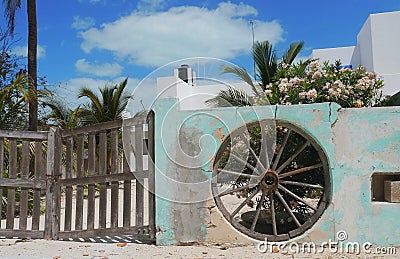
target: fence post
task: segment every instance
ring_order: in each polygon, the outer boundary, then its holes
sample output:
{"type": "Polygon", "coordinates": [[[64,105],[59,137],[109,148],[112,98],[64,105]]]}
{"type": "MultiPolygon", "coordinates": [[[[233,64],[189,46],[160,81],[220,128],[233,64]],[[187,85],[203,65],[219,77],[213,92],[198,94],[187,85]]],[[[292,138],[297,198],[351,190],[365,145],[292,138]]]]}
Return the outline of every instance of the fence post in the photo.
{"type": "Polygon", "coordinates": [[[150,111],[147,118],[148,130],[148,153],[149,157],[148,162],[148,169],[149,173],[148,177],[149,199],[149,224],[150,232],[149,234],[151,239],[155,239],[156,234],[155,219],[155,155],[154,132],[154,118],[155,116],[154,111],[150,111]]]}
{"type": "Polygon", "coordinates": [[[60,187],[58,183],[59,178],[61,174],[61,164],[62,146],[60,130],[54,127],[51,127],[48,134],[47,158],[46,173],[46,201],[45,222],[45,226],[44,237],[48,239],[58,239],[58,235],[60,228],[60,203],[61,199],[60,194],[60,187]]]}

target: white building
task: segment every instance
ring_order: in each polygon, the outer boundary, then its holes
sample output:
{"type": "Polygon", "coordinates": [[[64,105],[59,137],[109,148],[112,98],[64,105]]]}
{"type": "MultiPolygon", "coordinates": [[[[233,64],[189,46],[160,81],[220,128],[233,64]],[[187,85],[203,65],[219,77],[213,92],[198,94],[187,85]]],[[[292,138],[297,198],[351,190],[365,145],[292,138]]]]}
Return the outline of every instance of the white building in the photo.
{"type": "MultiPolygon", "coordinates": [[[[174,70],[174,76],[162,77],[157,78],[157,98],[178,97],[181,110],[190,110],[207,108],[205,101],[214,97],[223,89],[227,89],[227,84],[216,79],[208,78],[204,81],[200,81],[198,77],[196,82],[196,73],[192,68],[187,65],[182,65],[179,68],[174,70]]],[[[239,83],[229,83],[229,86],[236,89],[241,90],[251,95],[251,89],[244,81],[239,83]]]]}
{"type": "Polygon", "coordinates": [[[371,14],[368,18],[357,36],[357,46],[342,47],[338,48],[317,49],[312,51],[312,58],[319,58],[320,62],[328,61],[332,63],[339,58],[343,65],[350,65],[355,68],[361,65],[366,67],[367,71],[374,72],[383,78],[385,85],[383,89],[385,95],[393,95],[400,91],[400,11],[375,14],[371,14]]]}

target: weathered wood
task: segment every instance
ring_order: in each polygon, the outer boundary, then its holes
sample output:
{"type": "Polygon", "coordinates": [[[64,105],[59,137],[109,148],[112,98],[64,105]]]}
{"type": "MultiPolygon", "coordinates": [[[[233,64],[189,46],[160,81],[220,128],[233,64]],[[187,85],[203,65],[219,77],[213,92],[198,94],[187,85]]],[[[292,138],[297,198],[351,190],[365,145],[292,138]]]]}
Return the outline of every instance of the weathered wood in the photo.
{"type": "Polygon", "coordinates": [[[130,227],[118,227],[103,229],[84,230],[80,231],[70,231],[60,232],[59,238],[64,239],[68,239],[73,238],[71,239],[80,238],[88,238],[93,237],[110,236],[121,235],[130,234],[128,235],[137,234],[148,234],[149,232],[149,227],[147,226],[134,226],[130,227]]]}
{"type": "Polygon", "coordinates": [[[59,230],[59,219],[60,193],[59,186],[57,182],[60,174],[61,156],[61,142],[60,133],[58,128],[52,127],[49,132],[48,139],[47,155],[46,172],[46,199],[45,230],[44,234],[45,238],[56,238],[59,230]]]}
{"type": "MultiPolygon", "coordinates": [[[[39,230],[40,220],[41,196],[40,198],[40,188],[45,188],[45,181],[43,186],[35,186],[31,188],[35,188],[33,191],[33,200],[32,221],[32,230],[39,230]]],[[[35,156],[34,177],[34,181],[40,183],[42,179],[43,172],[42,171],[43,166],[42,161],[43,157],[42,156],[42,143],[40,140],[36,140],[38,141],[35,141],[35,156]]]]}
{"type": "MultiPolygon", "coordinates": [[[[132,196],[131,187],[131,180],[125,180],[123,186],[123,227],[127,227],[131,226],[131,194],[132,196]]],[[[127,159],[126,154],[123,154],[123,168],[129,167],[127,159]]]]}
{"type": "MultiPolygon", "coordinates": [[[[143,169],[143,125],[141,124],[139,125],[135,125],[135,171],[142,171],[143,169]]],[[[144,191],[143,182],[138,179],[136,181],[136,205],[135,212],[136,210],[135,221],[135,226],[139,226],[143,225],[144,209],[144,191]]]]}
{"type": "Polygon", "coordinates": [[[154,124],[154,113],[155,112],[151,111],[148,116],[147,120],[148,126],[148,144],[147,148],[149,157],[148,158],[148,199],[149,221],[150,239],[154,239],[156,234],[155,221],[155,156],[154,129],[155,131],[154,124]]]}
{"type": "Polygon", "coordinates": [[[12,238],[19,237],[39,239],[43,239],[44,237],[44,231],[38,230],[26,230],[12,229],[14,230],[8,229],[1,229],[0,231],[0,235],[1,237],[12,238]]]}
{"type": "Polygon", "coordinates": [[[42,132],[28,131],[24,131],[4,130],[0,130],[0,137],[11,138],[19,139],[19,138],[23,139],[42,140],[46,140],[47,138],[48,132],[42,132]]]}
{"type": "MultiPolygon", "coordinates": [[[[87,198],[88,202],[87,211],[87,229],[94,229],[95,209],[95,185],[93,184],[89,184],[88,187],[88,194],[87,198]]],[[[95,157],[96,147],[96,137],[94,133],[90,133],[88,139],[89,137],[88,152],[88,176],[94,176],[95,174],[95,163],[96,155],[95,157]]]]}
{"type": "MultiPolygon", "coordinates": [[[[6,229],[13,229],[14,227],[15,205],[15,188],[13,187],[9,187],[8,189],[7,200],[6,225],[6,229]]],[[[10,179],[14,179],[16,178],[17,168],[17,140],[15,139],[9,139],[9,177],[10,179]]]]}
{"type": "Polygon", "coordinates": [[[55,150],[54,154],[55,158],[54,165],[54,173],[53,180],[54,178],[53,184],[54,200],[52,204],[52,239],[58,239],[58,234],[60,230],[60,224],[61,202],[61,192],[59,182],[59,180],[62,174],[62,168],[61,170],[62,160],[62,151],[63,147],[62,144],[61,133],[58,127],[55,132],[55,150]]]}
{"type": "MultiPolygon", "coordinates": [[[[23,187],[21,188],[20,209],[19,229],[24,230],[26,230],[27,226],[28,206],[28,189],[23,187]]],[[[24,140],[22,143],[22,150],[21,175],[21,179],[26,180],[28,179],[29,171],[30,154],[29,149],[29,145],[30,145],[29,141],[24,140]]]]}
{"type": "MultiPolygon", "coordinates": [[[[77,186],[76,195],[76,204],[75,211],[76,215],[75,220],[75,228],[76,230],[80,230],[82,229],[83,221],[83,208],[84,190],[83,185],[79,185],[77,186]]],[[[77,142],[77,155],[76,153],[77,158],[76,171],[77,169],[76,175],[78,179],[83,177],[84,175],[84,162],[83,158],[84,154],[84,136],[82,135],[78,135],[77,142]]]]}
{"type": "Polygon", "coordinates": [[[90,125],[73,129],[65,130],[62,133],[62,137],[66,137],[71,136],[83,134],[93,134],[102,130],[112,129],[116,129],[120,128],[122,124],[122,120],[115,120],[117,121],[113,121],[101,123],[93,125],[90,125]]]}
{"type": "Polygon", "coordinates": [[[7,187],[16,188],[18,187],[30,189],[37,188],[42,188],[46,186],[46,185],[45,181],[32,180],[28,179],[13,179],[3,178],[0,183],[0,187],[7,187]]]}
{"type": "MultiPolygon", "coordinates": [[[[106,183],[122,181],[127,180],[133,180],[137,178],[131,173],[121,173],[117,174],[114,174],[102,176],[96,176],[80,178],[64,179],[62,179],[58,182],[64,186],[81,185],[91,184],[102,183],[106,183]]],[[[140,177],[138,178],[141,179],[147,178],[148,170],[143,171],[139,172],[138,173],[140,177]]]]}
{"type": "MultiPolygon", "coordinates": [[[[66,186],[65,193],[65,211],[64,226],[64,230],[67,231],[71,230],[72,212],[72,186],[66,186]]],[[[65,175],[65,179],[71,179],[72,177],[73,165],[73,137],[67,137],[65,141],[66,145],[66,153],[65,157],[66,161],[65,170],[66,168],[65,175]]]]}
{"type": "MultiPolygon", "coordinates": [[[[99,177],[103,177],[106,176],[107,172],[107,138],[106,131],[102,131],[100,132],[99,155],[99,177]]],[[[99,211],[99,227],[101,228],[105,228],[106,226],[106,221],[107,199],[107,187],[105,182],[101,182],[100,185],[100,190],[99,211]]]]}
{"type": "MultiPolygon", "coordinates": [[[[4,174],[4,138],[2,137],[0,137],[0,184],[3,180],[4,174]]],[[[4,200],[3,199],[3,189],[1,185],[0,187],[0,201],[4,200]]],[[[2,203],[0,203],[0,220],[2,220],[2,207],[3,209],[2,203]]]]}
{"type": "MultiPolygon", "coordinates": [[[[118,181],[113,181],[111,184],[111,227],[118,227],[118,222],[119,192],[118,194],[119,185],[118,181]]],[[[112,130],[111,133],[111,145],[110,149],[111,155],[111,176],[115,175],[119,175],[118,172],[118,131],[116,130],[112,130]]]]}

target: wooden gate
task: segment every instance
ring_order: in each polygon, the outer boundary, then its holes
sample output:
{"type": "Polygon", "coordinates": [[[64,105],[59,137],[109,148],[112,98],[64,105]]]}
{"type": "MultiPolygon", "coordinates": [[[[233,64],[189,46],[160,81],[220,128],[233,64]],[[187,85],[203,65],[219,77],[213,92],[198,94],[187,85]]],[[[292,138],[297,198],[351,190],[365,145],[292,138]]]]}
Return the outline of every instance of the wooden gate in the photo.
{"type": "Polygon", "coordinates": [[[152,240],[155,236],[154,155],[153,130],[153,113],[146,118],[141,117],[120,121],[114,121],[68,130],[51,129],[48,133],[32,133],[0,132],[0,160],[0,165],[6,165],[6,169],[0,166],[0,188],[6,188],[8,194],[5,210],[5,229],[0,228],[0,236],[11,236],[41,238],[66,239],[98,237],[131,234],[148,234],[152,240]],[[29,143],[34,143],[33,155],[29,156],[29,143]],[[43,169],[43,159],[46,159],[46,170],[43,169]],[[33,196],[33,202],[29,202],[27,196],[33,196]],[[32,212],[26,208],[33,204],[32,212]],[[21,149],[21,159],[16,153],[21,149]],[[9,140],[3,140],[6,134],[9,140]],[[21,141],[21,148],[16,143],[21,141]],[[32,225],[27,225],[28,220],[32,225]],[[124,149],[124,145],[130,146],[124,149]]]}

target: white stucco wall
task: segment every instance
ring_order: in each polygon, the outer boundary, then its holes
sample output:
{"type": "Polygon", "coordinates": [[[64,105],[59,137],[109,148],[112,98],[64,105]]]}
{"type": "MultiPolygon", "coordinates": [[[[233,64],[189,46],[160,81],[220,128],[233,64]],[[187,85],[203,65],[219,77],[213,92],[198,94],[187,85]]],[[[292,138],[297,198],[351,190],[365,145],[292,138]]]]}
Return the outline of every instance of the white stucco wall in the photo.
{"type": "MultiPolygon", "coordinates": [[[[211,83],[204,85],[199,81],[197,83],[199,84],[193,86],[185,82],[179,78],[175,71],[174,76],[168,77],[163,77],[157,78],[157,88],[158,98],[178,97],[179,101],[180,109],[185,110],[200,109],[209,108],[205,103],[205,101],[214,97],[218,94],[220,90],[227,89],[227,85],[222,83],[216,84],[211,84],[211,83]]],[[[236,89],[241,90],[249,94],[249,95],[253,95],[252,91],[250,86],[242,82],[236,83],[230,83],[229,86],[236,89]]]]}

